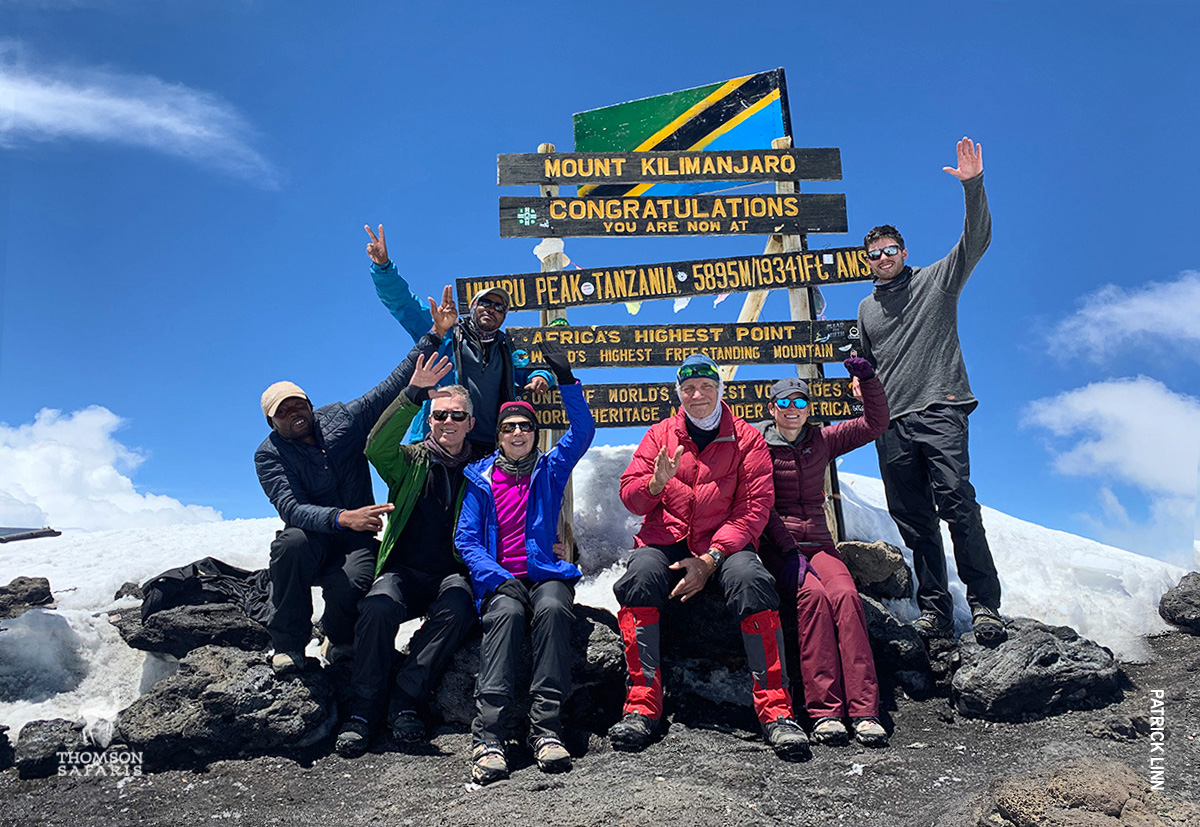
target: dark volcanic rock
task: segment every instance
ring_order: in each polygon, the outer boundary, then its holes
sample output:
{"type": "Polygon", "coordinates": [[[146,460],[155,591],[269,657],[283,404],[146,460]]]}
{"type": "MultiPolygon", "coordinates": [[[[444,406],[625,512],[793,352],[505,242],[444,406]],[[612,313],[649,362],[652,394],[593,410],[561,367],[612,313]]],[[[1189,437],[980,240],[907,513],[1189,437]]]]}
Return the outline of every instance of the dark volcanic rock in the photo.
{"type": "Polygon", "coordinates": [[[59,752],[77,752],[87,748],[88,744],[82,733],[82,726],[63,719],[33,720],[22,728],[15,752],[15,760],[20,778],[40,778],[57,774],[59,765],[59,752]]]}
{"type": "Polygon", "coordinates": [[[20,576],[14,579],[6,586],[0,586],[0,619],[15,618],[32,608],[54,608],[48,578],[20,576]]]}
{"type": "MultiPolygon", "coordinates": [[[[1079,758],[1056,762],[1034,773],[996,778],[987,793],[976,798],[970,809],[971,823],[1012,827],[1100,827],[1104,825],[1139,825],[1154,827],[1200,823],[1200,808],[1151,789],[1146,779],[1126,764],[1110,759],[1079,758]]],[[[959,813],[938,823],[946,826],[962,824],[966,813],[959,813]]]]}
{"type": "MultiPolygon", "coordinates": [[[[624,655],[616,619],[606,610],[576,604],[575,609],[576,620],[572,635],[572,677],[574,692],[567,705],[567,713],[574,726],[584,726],[601,731],[618,718],[624,690],[624,655]]],[[[466,728],[475,717],[474,685],[479,663],[480,637],[475,636],[458,650],[434,694],[433,710],[447,723],[466,728]]],[[[510,709],[510,728],[520,730],[528,713],[528,683],[531,670],[530,648],[526,642],[518,671],[517,699],[510,709]]]]}
{"type": "Polygon", "coordinates": [[[155,684],[153,689],[120,714],[117,727],[121,738],[134,749],[143,751],[147,767],[183,766],[219,758],[282,753],[312,745],[332,732],[336,721],[336,705],[329,681],[318,669],[287,680],[276,680],[263,653],[250,653],[236,649],[207,646],[188,654],[181,662],[178,673],[155,684]]]}
{"type": "Polygon", "coordinates": [[[938,688],[924,644],[911,624],[902,623],[891,615],[881,603],[863,594],[862,601],[877,672],[885,682],[889,679],[914,698],[925,698],[935,694],[938,688]]]}
{"type": "Polygon", "coordinates": [[[1159,615],[1167,621],[1193,634],[1200,634],[1200,573],[1192,572],[1185,575],[1177,585],[1165,593],[1159,603],[1159,615]]]}
{"type": "Polygon", "coordinates": [[[144,598],[142,590],[139,584],[133,581],[126,581],[114,595],[114,600],[119,600],[125,597],[130,596],[134,597],[140,600],[144,598]]]}
{"type": "Polygon", "coordinates": [[[270,646],[269,634],[263,625],[249,618],[241,607],[230,604],[214,604],[179,606],[154,613],[142,624],[139,610],[135,608],[111,614],[109,618],[129,646],[140,650],[182,657],[194,650],[207,645],[231,647],[259,653],[270,646]]]}
{"type": "Polygon", "coordinates": [[[975,642],[972,633],[961,637],[958,654],[959,666],[952,679],[951,699],[961,714],[993,720],[1015,721],[1035,718],[1071,709],[1097,708],[1120,698],[1121,672],[1110,651],[1082,637],[1069,627],[1050,627],[1029,618],[1017,618],[1008,623],[1008,639],[994,648],[986,648],[975,642]]]}
{"type": "Polygon", "coordinates": [[[912,574],[899,549],[882,541],[869,542],[846,541],[837,544],[838,551],[850,572],[860,593],[879,599],[906,599],[912,596],[912,574]]]}
{"type": "Polygon", "coordinates": [[[7,734],[9,730],[8,726],[0,724],[0,772],[13,765],[15,758],[15,752],[7,734]]]}

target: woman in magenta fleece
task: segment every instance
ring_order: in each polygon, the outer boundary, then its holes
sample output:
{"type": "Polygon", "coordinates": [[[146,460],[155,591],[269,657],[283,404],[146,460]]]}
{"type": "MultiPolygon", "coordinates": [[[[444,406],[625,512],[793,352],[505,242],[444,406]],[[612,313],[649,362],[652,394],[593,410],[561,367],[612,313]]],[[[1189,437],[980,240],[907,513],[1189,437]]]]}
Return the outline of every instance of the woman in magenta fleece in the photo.
{"type": "Polygon", "coordinates": [[[596,428],[579,383],[574,379],[565,353],[544,349],[544,357],[554,371],[571,427],[552,449],[543,454],[536,449],[537,421],[533,408],[523,401],[505,403],[498,413],[498,452],[466,468],[466,490],[454,541],[470,573],[484,631],[476,689],[477,715],[472,725],[472,778],[482,785],[508,777],[503,713],[513,700],[518,659],[531,617],[533,668],[531,683],[530,742],[540,770],[560,773],[571,769],[571,756],[562,743],[562,707],[571,692],[570,637],[573,621],[574,586],[582,573],[572,564],[558,557],[554,551],[559,513],[566,484],[572,470],[592,441],[596,428]]]}

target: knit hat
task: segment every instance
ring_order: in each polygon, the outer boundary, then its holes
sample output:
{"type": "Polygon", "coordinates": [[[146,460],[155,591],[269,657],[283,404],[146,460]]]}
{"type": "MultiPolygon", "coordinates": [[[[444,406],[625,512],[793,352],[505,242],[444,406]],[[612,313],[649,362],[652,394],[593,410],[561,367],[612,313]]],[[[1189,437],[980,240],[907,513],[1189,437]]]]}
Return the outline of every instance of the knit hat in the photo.
{"type": "Polygon", "coordinates": [[[503,404],[500,408],[497,417],[497,434],[506,418],[518,417],[528,419],[534,426],[534,433],[536,437],[538,430],[538,421],[535,410],[530,403],[523,401],[511,401],[503,404]]]}
{"type": "Polygon", "coordinates": [[[681,383],[692,378],[701,378],[710,379],[716,382],[720,383],[720,375],[718,367],[712,359],[701,353],[694,353],[684,360],[677,372],[677,381],[681,383]]]}
{"type": "Polygon", "coordinates": [[[811,401],[809,389],[806,382],[797,378],[784,378],[772,384],[769,401],[773,402],[782,397],[790,396],[798,393],[807,401],[811,401]]]}
{"type": "Polygon", "coordinates": [[[261,409],[268,419],[273,415],[281,403],[287,398],[298,397],[305,399],[311,406],[311,401],[303,390],[297,385],[289,381],[281,381],[273,384],[264,391],[261,398],[261,409]]]}

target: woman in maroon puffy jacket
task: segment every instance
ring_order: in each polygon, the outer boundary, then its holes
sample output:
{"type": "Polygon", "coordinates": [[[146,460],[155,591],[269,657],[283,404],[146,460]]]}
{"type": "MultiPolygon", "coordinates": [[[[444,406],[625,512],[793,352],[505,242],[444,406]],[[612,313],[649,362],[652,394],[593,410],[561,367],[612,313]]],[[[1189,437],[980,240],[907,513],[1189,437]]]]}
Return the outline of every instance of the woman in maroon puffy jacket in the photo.
{"type": "Polygon", "coordinates": [[[800,379],[783,379],[773,385],[768,410],[773,419],[758,423],[772,456],[775,499],[760,551],[785,600],[796,601],[801,673],[807,710],[814,723],[812,736],[818,743],[845,744],[849,735],[843,721],[849,719],[855,737],[867,746],[885,746],[889,737],[878,721],[878,684],[863,609],[854,581],[840,557],[824,518],[824,469],[833,458],[871,442],[887,428],[889,416],[885,393],[869,362],[855,356],[844,363],[861,390],[865,416],[824,427],[809,426],[808,386],[800,379]]]}

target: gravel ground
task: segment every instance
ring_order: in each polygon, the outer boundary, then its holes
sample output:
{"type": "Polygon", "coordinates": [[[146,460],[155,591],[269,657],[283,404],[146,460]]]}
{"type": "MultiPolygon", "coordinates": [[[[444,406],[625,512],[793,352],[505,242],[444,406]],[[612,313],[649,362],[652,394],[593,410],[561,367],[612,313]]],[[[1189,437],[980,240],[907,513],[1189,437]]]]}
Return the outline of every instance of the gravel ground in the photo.
{"type": "Polygon", "coordinates": [[[725,827],[736,824],[908,826],[967,823],[967,806],[999,776],[1032,771],[1067,757],[1114,758],[1147,778],[1151,743],[1146,733],[1130,741],[1099,737],[1092,732],[1151,712],[1151,692],[1164,691],[1166,726],[1164,794],[1185,801],[1200,802],[1200,639],[1176,632],[1149,641],[1157,656],[1153,663],[1125,666],[1130,683],[1120,704],[1021,724],[991,723],[957,717],[943,701],[898,699],[889,714],[894,728],[891,748],[869,751],[859,747],[815,748],[812,760],[797,765],[779,761],[755,733],[672,726],[665,738],[640,754],[614,753],[600,735],[575,744],[575,770],[565,775],[540,774],[528,753],[511,755],[512,779],[483,789],[468,783],[469,736],[446,730],[438,733],[424,754],[403,754],[382,737],[367,755],[350,762],[328,752],[330,744],[314,755],[217,762],[201,771],[169,771],[122,779],[57,777],[23,782],[12,768],[0,774],[0,825],[166,825],[233,824],[314,826],[363,824],[424,825],[675,825],[725,827]]]}

